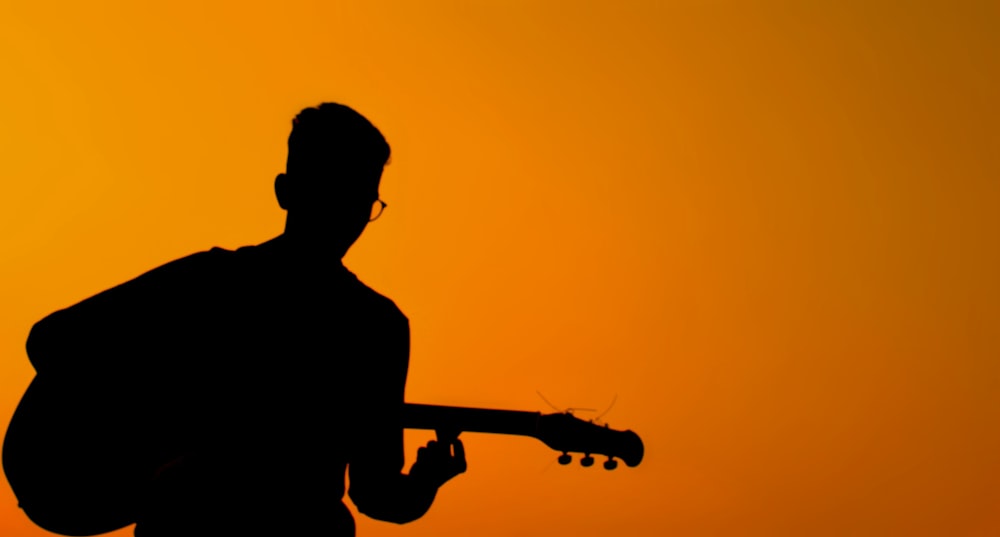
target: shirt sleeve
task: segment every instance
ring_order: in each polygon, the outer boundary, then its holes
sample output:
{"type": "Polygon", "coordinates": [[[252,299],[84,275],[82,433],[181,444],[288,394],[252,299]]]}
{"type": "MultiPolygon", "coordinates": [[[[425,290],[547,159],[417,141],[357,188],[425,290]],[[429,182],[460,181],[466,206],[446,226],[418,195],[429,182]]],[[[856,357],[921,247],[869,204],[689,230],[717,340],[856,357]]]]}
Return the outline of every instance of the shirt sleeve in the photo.
{"type": "Polygon", "coordinates": [[[195,333],[199,326],[196,300],[204,288],[206,262],[213,256],[210,252],[201,252],[166,264],[129,281],[102,292],[65,309],[54,312],[34,325],[26,342],[28,358],[38,374],[78,374],[90,372],[124,371],[152,364],[150,358],[176,343],[179,335],[195,333]]]}

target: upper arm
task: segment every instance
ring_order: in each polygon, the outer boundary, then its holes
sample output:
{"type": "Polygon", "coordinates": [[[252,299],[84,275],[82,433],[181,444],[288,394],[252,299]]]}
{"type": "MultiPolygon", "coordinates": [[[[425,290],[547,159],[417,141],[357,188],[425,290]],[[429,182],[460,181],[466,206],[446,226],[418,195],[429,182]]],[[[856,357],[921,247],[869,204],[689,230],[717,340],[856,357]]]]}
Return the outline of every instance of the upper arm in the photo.
{"type": "Polygon", "coordinates": [[[189,333],[180,325],[195,322],[190,311],[180,312],[184,307],[191,311],[192,294],[207,286],[200,285],[207,251],[167,263],[129,281],[99,293],[65,309],[54,312],[34,325],[25,344],[28,357],[37,372],[112,369],[127,366],[136,356],[148,356],[156,351],[148,347],[165,345],[171,335],[189,333]]]}
{"type": "Polygon", "coordinates": [[[350,483],[350,496],[360,509],[371,497],[380,495],[385,489],[397,486],[404,463],[402,412],[409,357],[409,326],[406,317],[399,313],[383,333],[384,337],[369,344],[379,358],[371,361],[362,368],[364,379],[356,379],[361,384],[357,393],[360,399],[357,403],[348,458],[350,483]]]}

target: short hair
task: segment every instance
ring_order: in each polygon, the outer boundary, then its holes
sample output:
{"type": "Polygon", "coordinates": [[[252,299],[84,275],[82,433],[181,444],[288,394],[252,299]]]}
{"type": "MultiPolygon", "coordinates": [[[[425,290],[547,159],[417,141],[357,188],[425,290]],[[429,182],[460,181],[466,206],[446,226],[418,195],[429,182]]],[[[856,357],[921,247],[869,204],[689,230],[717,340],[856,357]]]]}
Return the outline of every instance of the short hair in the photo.
{"type": "Polygon", "coordinates": [[[383,168],[390,158],[390,147],[381,133],[368,119],[346,105],[325,101],[318,106],[303,109],[293,120],[292,130],[288,139],[287,173],[293,174],[313,171],[332,172],[346,172],[369,171],[383,168]]]}

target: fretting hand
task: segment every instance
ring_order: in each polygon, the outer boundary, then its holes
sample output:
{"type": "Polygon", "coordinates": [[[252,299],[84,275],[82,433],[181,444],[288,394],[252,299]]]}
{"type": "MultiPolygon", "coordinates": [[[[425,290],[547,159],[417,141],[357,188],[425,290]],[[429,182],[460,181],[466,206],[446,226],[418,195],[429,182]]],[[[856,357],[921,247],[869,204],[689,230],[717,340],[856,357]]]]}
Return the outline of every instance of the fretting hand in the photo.
{"type": "Polygon", "coordinates": [[[452,478],[466,471],[467,467],[463,443],[457,438],[458,433],[448,433],[441,431],[437,431],[437,440],[430,440],[426,446],[418,449],[416,461],[410,469],[409,475],[435,487],[439,487],[452,478]]]}

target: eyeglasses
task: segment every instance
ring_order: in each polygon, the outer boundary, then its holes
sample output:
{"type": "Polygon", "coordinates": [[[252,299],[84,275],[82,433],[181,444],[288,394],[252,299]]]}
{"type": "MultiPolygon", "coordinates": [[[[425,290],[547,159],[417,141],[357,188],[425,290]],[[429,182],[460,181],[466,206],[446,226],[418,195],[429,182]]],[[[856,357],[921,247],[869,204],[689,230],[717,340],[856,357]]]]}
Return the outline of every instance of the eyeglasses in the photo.
{"type": "Polygon", "coordinates": [[[376,199],[373,203],[371,210],[371,214],[369,222],[373,222],[379,218],[387,205],[385,202],[380,199],[376,199]]]}

